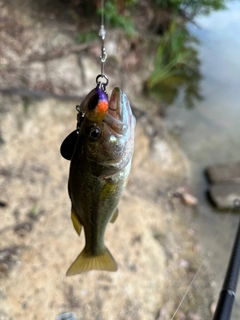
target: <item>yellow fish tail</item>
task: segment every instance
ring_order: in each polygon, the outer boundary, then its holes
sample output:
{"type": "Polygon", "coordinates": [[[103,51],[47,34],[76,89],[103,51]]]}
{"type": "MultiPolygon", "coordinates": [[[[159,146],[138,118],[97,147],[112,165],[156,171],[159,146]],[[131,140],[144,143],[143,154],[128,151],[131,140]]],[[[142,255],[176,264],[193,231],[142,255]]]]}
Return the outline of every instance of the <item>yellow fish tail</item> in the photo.
{"type": "Polygon", "coordinates": [[[69,268],[66,274],[68,276],[79,274],[87,271],[94,270],[100,270],[113,271],[111,272],[117,271],[118,267],[116,262],[109,250],[105,247],[105,248],[104,252],[98,255],[91,255],[85,251],[85,249],[81,252],[77,258],[72,264],[69,268]]]}

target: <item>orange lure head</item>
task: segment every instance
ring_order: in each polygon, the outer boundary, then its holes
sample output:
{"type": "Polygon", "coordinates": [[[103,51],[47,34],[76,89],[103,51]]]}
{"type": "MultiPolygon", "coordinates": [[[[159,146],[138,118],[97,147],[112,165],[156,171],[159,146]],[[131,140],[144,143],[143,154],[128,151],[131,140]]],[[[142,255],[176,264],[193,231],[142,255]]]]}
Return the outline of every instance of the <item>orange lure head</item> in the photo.
{"type": "Polygon", "coordinates": [[[84,100],[81,105],[82,106],[85,113],[86,118],[87,118],[92,121],[97,122],[98,122],[102,121],[105,117],[108,110],[108,98],[105,92],[98,87],[97,87],[91,91],[84,100]]]}

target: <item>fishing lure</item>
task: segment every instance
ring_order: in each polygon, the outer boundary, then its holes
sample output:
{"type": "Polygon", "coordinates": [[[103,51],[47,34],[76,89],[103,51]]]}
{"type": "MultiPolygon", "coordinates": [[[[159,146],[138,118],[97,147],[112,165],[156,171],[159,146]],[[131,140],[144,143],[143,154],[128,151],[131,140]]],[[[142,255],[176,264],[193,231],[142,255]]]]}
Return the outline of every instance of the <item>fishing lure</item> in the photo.
{"type": "Polygon", "coordinates": [[[104,72],[104,65],[107,56],[104,45],[105,30],[102,22],[100,33],[102,40],[101,73],[96,79],[97,85],[76,108],[78,112],[76,129],[65,138],[60,149],[61,155],[66,159],[71,161],[68,184],[68,191],[71,202],[71,218],[76,231],[79,236],[83,227],[85,238],[85,247],[67,271],[68,276],[91,270],[98,270],[117,271],[117,263],[103,241],[107,223],[116,221],[118,214],[118,204],[125,188],[130,170],[134,146],[134,138],[135,120],[127,97],[119,87],[114,88],[109,100],[106,90],[108,79],[104,72]]]}

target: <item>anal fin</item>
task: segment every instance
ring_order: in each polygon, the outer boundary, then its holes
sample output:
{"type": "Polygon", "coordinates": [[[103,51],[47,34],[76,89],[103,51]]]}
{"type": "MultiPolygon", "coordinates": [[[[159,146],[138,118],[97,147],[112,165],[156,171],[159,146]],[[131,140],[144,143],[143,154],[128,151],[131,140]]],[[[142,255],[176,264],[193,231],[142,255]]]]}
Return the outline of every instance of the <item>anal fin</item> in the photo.
{"type": "Polygon", "coordinates": [[[114,213],[110,221],[112,223],[114,223],[116,220],[118,216],[119,212],[118,208],[117,208],[114,213]]]}
{"type": "Polygon", "coordinates": [[[81,223],[80,223],[75,211],[74,210],[72,207],[71,212],[71,217],[74,228],[79,236],[80,236],[82,228],[82,227],[81,223]]]}

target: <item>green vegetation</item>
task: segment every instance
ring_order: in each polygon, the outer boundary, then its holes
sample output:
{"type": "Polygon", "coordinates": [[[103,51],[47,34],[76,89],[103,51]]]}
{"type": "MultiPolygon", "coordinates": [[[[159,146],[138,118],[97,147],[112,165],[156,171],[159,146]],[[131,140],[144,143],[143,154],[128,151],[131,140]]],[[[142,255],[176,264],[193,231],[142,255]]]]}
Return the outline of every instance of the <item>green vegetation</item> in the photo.
{"type": "Polygon", "coordinates": [[[38,203],[36,202],[33,206],[28,214],[28,217],[33,220],[38,220],[40,214],[40,210],[41,211],[38,203]]]}
{"type": "Polygon", "coordinates": [[[196,47],[197,39],[190,35],[186,27],[179,27],[175,19],[170,26],[169,31],[164,34],[160,41],[155,60],[154,70],[147,81],[146,88],[148,91],[152,91],[160,97],[165,103],[169,104],[173,103],[175,99],[182,90],[184,90],[184,96],[185,102],[188,107],[194,107],[194,100],[200,100],[201,96],[199,93],[199,81],[201,80],[201,76],[199,72],[199,68],[200,62],[198,58],[198,53],[196,47]]]}
{"type": "Polygon", "coordinates": [[[97,39],[98,38],[98,34],[95,32],[85,32],[77,34],[76,38],[77,42],[82,43],[84,43],[92,41],[97,39]]]}
{"type": "MultiPolygon", "coordinates": [[[[118,1],[110,1],[110,0],[105,2],[105,9],[104,11],[106,24],[113,27],[117,27],[122,28],[126,31],[129,36],[133,35],[134,31],[134,24],[132,18],[124,16],[124,15],[120,13],[120,9],[118,6],[118,1]]],[[[130,0],[126,1],[121,1],[120,4],[122,2],[123,8],[133,6],[136,2],[136,0],[130,0]]],[[[99,12],[101,15],[101,10],[99,12]]]]}
{"type": "Polygon", "coordinates": [[[192,18],[196,17],[195,16],[200,14],[204,15],[208,15],[211,11],[221,10],[226,8],[225,4],[226,2],[226,0],[200,0],[196,1],[190,0],[189,0],[182,1],[182,3],[183,11],[185,8],[185,11],[189,13],[192,18]]]}
{"type": "Polygon", "coordinates": [[[199,1],[191,0],[154,0],[154,2],[162,8],[166,10],[173,11],[177,12],[183,16],[188,17],[186,18],[192,19],[197,15],[201,14],[206,15],[210,13],[211,11],[224,9],[226,6],[225,7],[226,0],[197,0],[199,1]]]}
{"type": "Polygon", "coordinates": [[[23,110],[25,114],[27,114],[30,106],[30,102],[28,98],[23,98],[23,110]]]}
{"type": "Polygon", "coordinates": [[[162,37],[159,37],[159,44],[156,55],[155,60],[154,70],[147,80],[145,88],[148,92],[160,99],[167,104],[172,104],[181,92],[184,94],[185,103],[187,107],[193,107],[196,100],[201,100],[200,87],[201,74],[199,69],[200,63],[198,56],[197,46],[198,42],[196,38],[192,36],[185,26],[185,21],[193,21],[196,15],[202,14],[207,15],[213,10],[225,9],[225,0],[201,0],[197,1],[191,0],[153,0],[157,5],[169,13],[172,21],[164,33],[162,37]]]}

